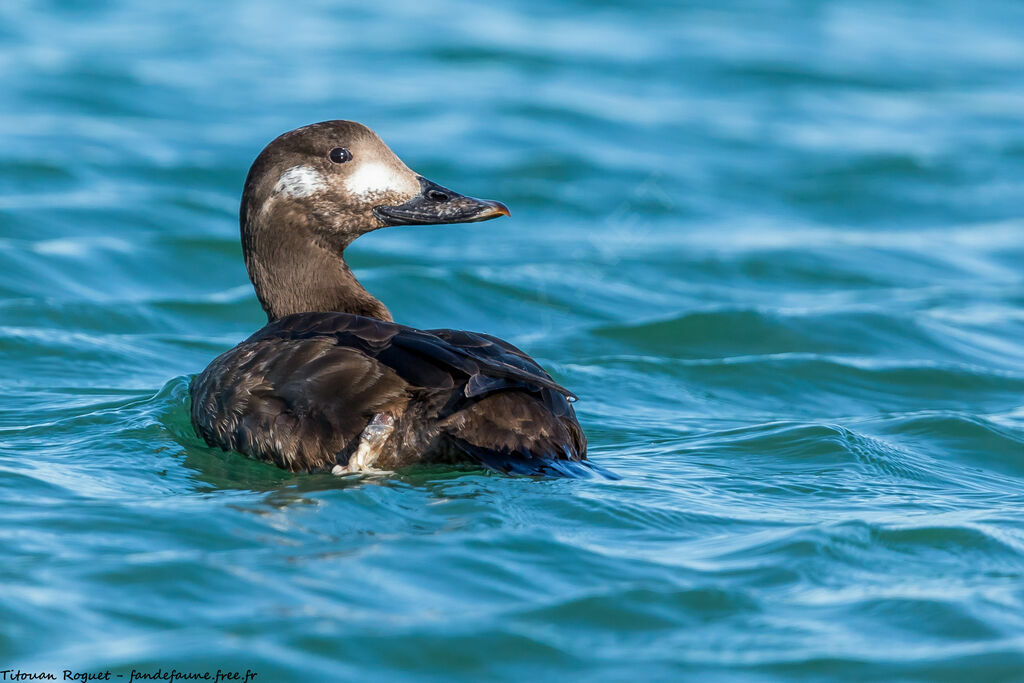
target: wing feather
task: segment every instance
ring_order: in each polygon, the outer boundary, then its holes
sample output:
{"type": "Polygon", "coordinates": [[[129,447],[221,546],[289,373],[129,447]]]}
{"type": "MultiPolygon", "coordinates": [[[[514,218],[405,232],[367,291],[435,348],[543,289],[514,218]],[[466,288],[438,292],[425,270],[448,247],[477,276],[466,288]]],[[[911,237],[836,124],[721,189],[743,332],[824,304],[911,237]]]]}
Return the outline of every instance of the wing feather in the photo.
{"type": "MultiPolygon", "coordinates": [[[[536,362],[515,346],[489,335],[446,329],[424,331],[384,321],[341,313],[309,313],[292,315],[271,323],[217,359],[192,384],[192,416],[197,430],[209,443],[264,459],[294,471],[331,468],[341,454],[350,449],[374,414],[420,398],[414,419],[432,423],[429,438],[439,459],[461,456],[500,471],[517,474],[575,476],[598,472],[608,474],[586,461],[586,440],[570,402],[575,396],[555,382],[536,362]]],[[[429,451],[418,457],[431,458],[429,451]]]]}

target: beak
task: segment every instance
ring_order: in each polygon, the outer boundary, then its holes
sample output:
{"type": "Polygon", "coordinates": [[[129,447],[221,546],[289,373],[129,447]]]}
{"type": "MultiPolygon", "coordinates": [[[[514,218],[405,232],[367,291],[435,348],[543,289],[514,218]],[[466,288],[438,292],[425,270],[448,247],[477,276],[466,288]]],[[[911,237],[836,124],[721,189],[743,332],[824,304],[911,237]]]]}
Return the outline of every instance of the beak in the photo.
{"type": "Polygon", "coordinates": [[[497,201],[477,199],[461,195],[428,180],[422,177],[418,177],[421,188],[420,194],[400,205],[375,207],[372,211],[384,226],[463,223],[483,221],[502,216],[510,216],[508,208],[503,204],[497,201]]]}

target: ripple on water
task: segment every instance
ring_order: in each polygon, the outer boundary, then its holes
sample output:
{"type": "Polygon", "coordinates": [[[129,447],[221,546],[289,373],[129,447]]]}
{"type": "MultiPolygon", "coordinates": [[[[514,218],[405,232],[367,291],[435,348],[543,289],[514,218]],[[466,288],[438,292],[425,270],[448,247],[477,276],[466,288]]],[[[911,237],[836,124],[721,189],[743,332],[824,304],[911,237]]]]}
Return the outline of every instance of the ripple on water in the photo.
{"type": "Polygon", "coordinates": [[[262,680],[524,680],[1018,680],[1024,667],[1024,493],[1024,343],[1021,101],[1024,12],[1012,3],[795,3],[537,2],[337,6],[332,3],[141,3],[0,3],[0,485],[0,658],[23,670],[258,670],[262,680]],[[264,320],[241,263],[236,207],[248,166],[266,140],[299,124],[339,117],[367,121],[412,168],[453,189],[508,202],[515,217],[485,224],[376,231],[348,249],[354,270],[403,323],[490,331],[523,347],[576,393],[593,460],[623,476],[622,480],[526,480],[464,468],[419,468],[362,479],[296,475],[204,445],[188,423],[188,379],[264,320]]]}

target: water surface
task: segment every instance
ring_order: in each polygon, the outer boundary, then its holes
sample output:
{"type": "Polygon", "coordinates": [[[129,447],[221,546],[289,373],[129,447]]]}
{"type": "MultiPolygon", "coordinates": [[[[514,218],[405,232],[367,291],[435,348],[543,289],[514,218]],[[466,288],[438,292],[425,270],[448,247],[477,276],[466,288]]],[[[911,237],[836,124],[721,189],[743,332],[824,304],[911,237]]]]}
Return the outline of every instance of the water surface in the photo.
{"type": "Polygon", "coordinates": [[[0,663],[26,670],[255,669],[267,680],[695,679],[762,680],[1021,680],[1024,658],[1024,7],[1007,2],[632,2],[387,3],[15,1],[0,7],[0,663]],[[523,480],[473,471],[415,470],[367,482],[294,475],[203,446],[187,423],[187,382],[213,357],[257,329],[264,318],[246,278],[238,243],[237,205],[247,166],[267,141],[285,130],[332,117],[371,124],[414,169],[454,190],[508,202],[514,217],[479,225],[390,229],[361,239],[349,252],[358,274],[404,324],[482,330],[521,345],[575,392],[594,460],[622,475],[621,481],[523,480]]]}

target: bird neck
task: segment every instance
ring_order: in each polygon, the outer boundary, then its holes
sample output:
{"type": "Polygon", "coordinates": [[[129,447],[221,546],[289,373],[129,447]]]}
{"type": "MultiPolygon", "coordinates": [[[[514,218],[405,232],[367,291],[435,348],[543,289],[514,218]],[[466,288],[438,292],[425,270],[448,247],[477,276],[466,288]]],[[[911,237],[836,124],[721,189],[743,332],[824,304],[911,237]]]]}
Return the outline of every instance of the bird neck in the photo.
{"type": "Polygon", "coordinates": [[[336,246],[319,243],[312,234],[301,235],[292,233],[287,245],[277,242],[266,244],[259,236],[276,235],[280,231],[257,231],[251,240],[243,230],[243,248],[247,270],[259,300],[270,322],[294,313],[315,312],[341,312],[392,321],[388,308],[361,285],[343,258],[345,244],[336,246]]]}

